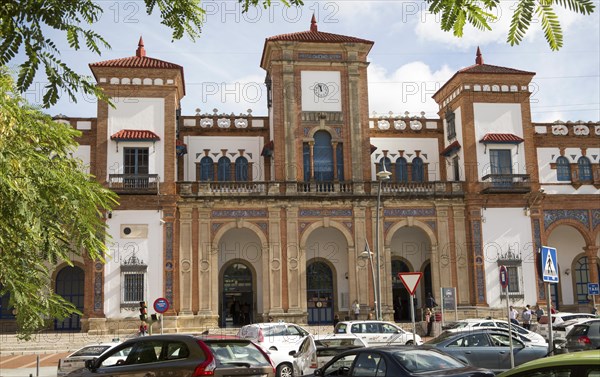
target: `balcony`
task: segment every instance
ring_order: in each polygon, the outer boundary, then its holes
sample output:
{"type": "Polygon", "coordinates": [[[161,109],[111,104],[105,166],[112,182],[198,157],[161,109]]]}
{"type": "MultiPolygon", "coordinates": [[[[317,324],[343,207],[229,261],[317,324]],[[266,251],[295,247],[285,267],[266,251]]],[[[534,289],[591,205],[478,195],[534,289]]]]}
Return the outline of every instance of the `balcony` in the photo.
{"type": "MultiPolygon", "coordinates": [[[[256,196],[283,197],[287,196],[310,197],[345,197],[368,196],[375,195],[377,190],[377,182],[332,181],[328,182],[268,182],[260,181],[240,182],[225,181],[221,182],[177,182],[178,194],[185,197],[211,197],[226,196],[233,197],[256,196]]],[[[436,197],[462,197],[464,193],[462,182],[382,182],[381,195],[387,197],[400,197],[404,198],[425,197],[431,198],[436,197]]]]}
{"type": "Polygon", "coordinates": [[[527,193],[531,191],[531,187],[530,176],[527,174],[489,174],[482,177],[482,182],[483,188],[481,192],[489,194],[494,193],[527,193]]]}
{"type": "Polygon", "coordinates": [[[118,194],[158,194],[159,186],[159,178],[158,174],[109,174],[108,187],[118,194]]]}

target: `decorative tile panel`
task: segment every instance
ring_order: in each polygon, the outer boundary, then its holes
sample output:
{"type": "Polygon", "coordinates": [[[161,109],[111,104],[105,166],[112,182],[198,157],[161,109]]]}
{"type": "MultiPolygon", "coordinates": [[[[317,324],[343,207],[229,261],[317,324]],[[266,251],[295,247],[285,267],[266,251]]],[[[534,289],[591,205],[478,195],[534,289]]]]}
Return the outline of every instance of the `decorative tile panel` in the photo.
{"type": "Polygon", "coordinates": [[[410,216],[427,217],[431,217],[436,216],[436,210],[433,208],[388,208],[384,208],[384,216],[389,217],[403,217],[410,216]]]}
{"type": "Polygon", "coordinates": [[[102,311],[103,307],[102,293],[103,281],[102,277],[103,273],[102,271],[96,271],[94,275],[95,275],[94,280],[94,311],[102,311]]]}
{"type": "Polygon", "coordinates": [[[173,263],[173,223],[168,222],[165,224],[166,228],[166,233],[165,268],[166,272],[165,277],[165,297],[173,308],[173,274],[172,269],[173,263]]]}
{"type": "Polygon", "coordinates": [[[437,227],[437,225],[436,221],[426,221],[425,223],[435,232],[437,227]]]}
{"type": "Polygon", "coordinates": [[[260,217],[267,217],[267,210],[215,210],[211,212],[211,218],[239,218],[260,217]]]}
{"type": "Polygon", "coordinates": [[[600,209],[593,209],[592,212],[592,229],[596,229],[600,224],[600,209]]]}
{"type": "Polygon", "coordinates": [[[588,229],[590,225],[589,218],[589,211],[584,209],[575,209],[573,210],[548,210],[544,211],[544,228],[548,229],[554,222],[562,220],[573,220],[577,221],[581,223],[588,229]]]}
{"type": "Polygon", "coordinates": [[[472,222],[473,244],[475,259],[474,257],[475,265],[475,270],[476,292],[477,302],[483,304],[485,303],[485,281],[484,264],[483,255],[482,244],[481,221],[476,220],[472,222]]]}
{"type": "Polygon", "coordinates": [[[353,228],[353,223],[351,222],[343,222],[343,225],[350,230],[354,229],[353,228]]]}
{"type": "Polygon", "coordinates": [[[354,215],[352,209],[302,209],[298,212],[300,217],[321,217],[325,216],[330,217],[342,217],[342,216],[346,217],[354,215]]]}

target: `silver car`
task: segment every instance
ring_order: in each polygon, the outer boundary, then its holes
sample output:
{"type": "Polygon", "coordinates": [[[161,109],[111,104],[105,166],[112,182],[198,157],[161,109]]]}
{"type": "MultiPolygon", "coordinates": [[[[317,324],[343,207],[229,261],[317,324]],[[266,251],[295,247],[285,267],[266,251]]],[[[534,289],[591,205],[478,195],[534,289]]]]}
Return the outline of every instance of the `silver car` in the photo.
{"type": "Polygon", "coordinates": [[[344,351],[356,348],[365,347],[365,343],[360,339],[351,335],[345,335],[330,334],[326,335],[309,335],[302,343],[298,352],[289,352],[294,357],[293,362],[294,376],[300,376],[312,373],[314,370],[323,366],[336,355],[344,351]]]}

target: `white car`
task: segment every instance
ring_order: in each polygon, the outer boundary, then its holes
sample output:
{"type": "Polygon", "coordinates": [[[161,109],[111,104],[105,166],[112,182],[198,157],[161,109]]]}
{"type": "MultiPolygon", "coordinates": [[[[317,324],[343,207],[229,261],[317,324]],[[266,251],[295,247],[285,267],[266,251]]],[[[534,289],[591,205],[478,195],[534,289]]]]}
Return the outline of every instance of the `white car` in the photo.
{"type": "Polygon", "coordinates": [[[237,336],[243,338],[250,339],[265,350],[268,353],[276,368],[276,377],[293,377],[293,357],[289,352],[297,352],[303,342],[309,334],[307,330],[295,324],[280,322],[257,323],[244,326],[238,331],[237,336]]]}
{"type": "MultiPolygon", "coordinates": [[[[120,342],[113,342],[111,343],[106,343],[87,345],[80,349],[72,353],[65,358],[59,360],[57,372],[57,376],[61,377],[65,376],[72,371],[85,367],[86,360],[97,358],[121,344],[120,342]]],[[[127,354],[122,351],[112,356],[104,361],[103,365],[114,365],[120,360],[126,360],[127,354]]]]}
{"type": "MultiPolygon", "coordinates": [[[[553,339],[565,338],[566,336],[565,329],[558,326],[565,322],[570,321],[576,319],[591,319],[595,318],[595,315],[588,313],[578,313],[561,312],[550,315],[552,319],[553,333],[553,339]],[[555,326],[559,327],[558,330],[555,326]]],[[[548,339],[548,315],[543,315],[538,323],[537,331],[544,339],[548,339]]]]}
{"type": "Polygon", "coordinates": [[[367,320],[362,321],[343,321],[338,323],[334,330],[334,334],[350,334],[359,338],[368,346],[391,345],[408,345],[413,344],[420,345],[423,343],[421,338],[418,334],[414,334],[406,331],[393,323],[383,321],[367,320]]]}
{"type": "Polygon", "coordinates": [[[291,352],[294,358],[293,362],[294,376],[302,376],[312,374],[318,368],[323,366],[335,356],[341,352],[355,348],[366,347],[365,343],[359,338],[353,335],[335,334],[330,334],[326,335],[309,335],[303,342],[298,352],[291,352]]]}
{"type": "MultiPolygon", "coordinates": [[[[464,319],[456,322],[445,328],[449,331],[458,331],[462,329],[473,328],[475,329],[483,327],[490,328],[500,328],[508,330],[509,326],[508,322],[504,320],[492,319],[464,319]]],[[[528,339],[531,343],[543,345],[547,343],[544,337],[537,333],[526,329],[518,325],[510,324],[513,331],[528,339]]]]}

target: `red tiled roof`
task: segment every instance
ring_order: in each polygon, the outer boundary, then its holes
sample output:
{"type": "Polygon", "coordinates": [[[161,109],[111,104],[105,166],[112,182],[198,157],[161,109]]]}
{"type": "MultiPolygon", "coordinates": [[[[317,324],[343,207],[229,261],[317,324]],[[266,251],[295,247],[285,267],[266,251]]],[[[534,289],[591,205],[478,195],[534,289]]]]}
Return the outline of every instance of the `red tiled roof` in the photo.
{"type": "Polygon", "coordinates": [[[153,132],[149,130],[129,130],[125,129],[120,131],[110,136],[111,140],[120,141],[130,140],[145,141],[155,141],[160,140],[160,137],[153,132]]]}
{"type": "Polygon", "coordinates": [[[316,20],[314,14],[311,21],[311,26],[309,31],[305,31],[285,34],[278,35],[267,38],[266,41],[288,41],[307,42],[330,43],[360,43],[373,44],[375,42],[350,36],[347,36],[323,32],[318,31],[316,20]]]}
{"type": "Polygon", "coordinates": [[[518,144],[523,142],[525,140],[520,137],[513,134],[503,133],[487,133],[479,142],[486,143],[501,143],[518,144]]]}
{"type": "Polygon", "coordinates": [[[476,64],[462,69],[457,72],[462,73],[485,74],[489,73],[496,74],[536,74],[533,72],[524,71],[506,67],[491,65],[481,63],[483,64],[476,64]]]}
{"type": "Polygon", "coordinates": [[[453,142],[444,149],[440,154],[440,155],[444,156],[448,156],[454,152],[455,151],[459,150],[461,147],[460,143],[456,140],[453,142]]]}
{"type": "Polygon", "coordinates": [[[89,67],[101,67],[124,68],[143,68],[166,69],[182,69],[182,67],[176,64],[157,59],[144,56],[134,56],[130,57],[108,60],[90,64],[89,67]]]}

